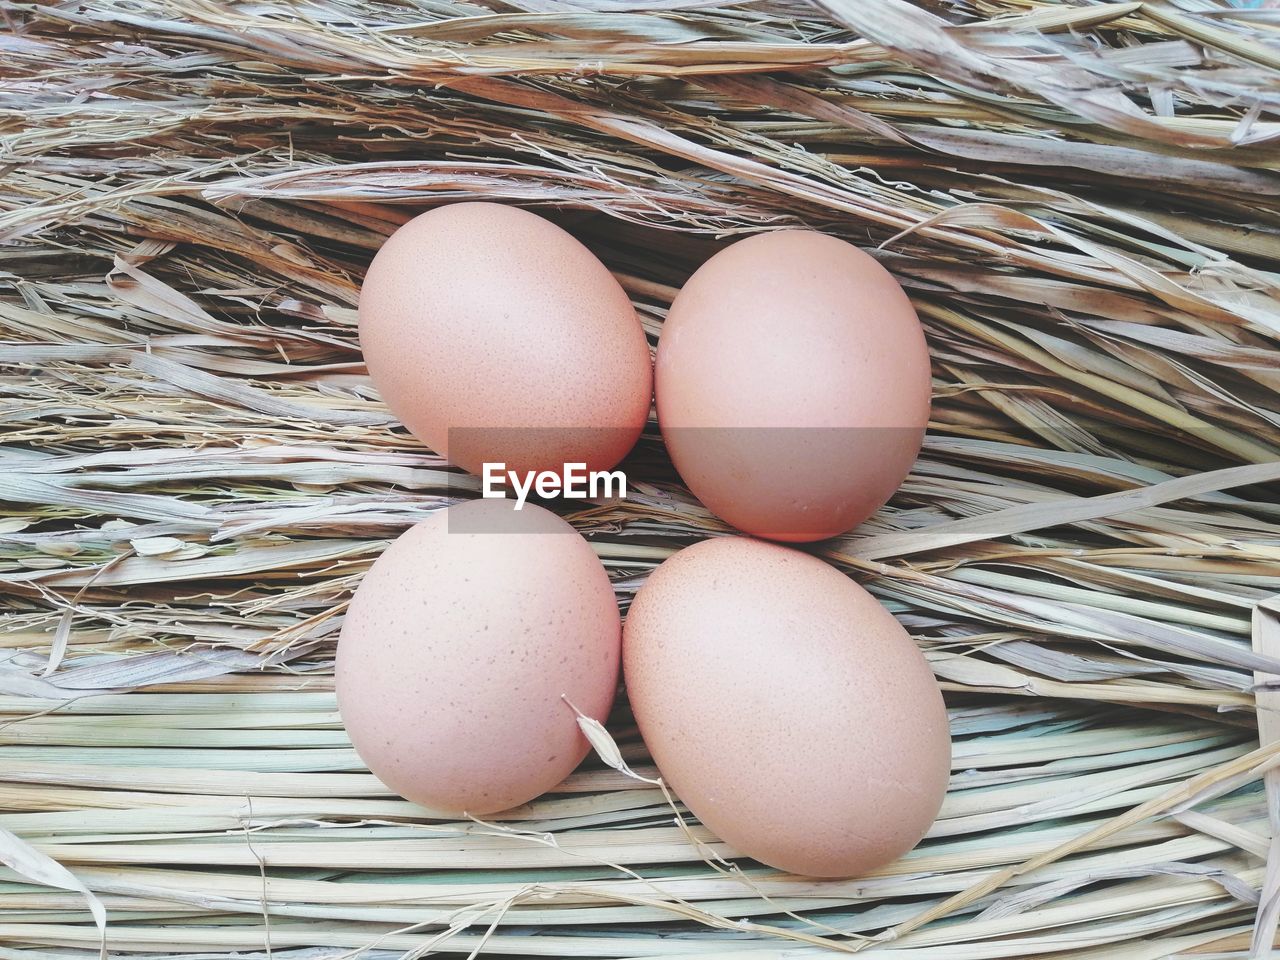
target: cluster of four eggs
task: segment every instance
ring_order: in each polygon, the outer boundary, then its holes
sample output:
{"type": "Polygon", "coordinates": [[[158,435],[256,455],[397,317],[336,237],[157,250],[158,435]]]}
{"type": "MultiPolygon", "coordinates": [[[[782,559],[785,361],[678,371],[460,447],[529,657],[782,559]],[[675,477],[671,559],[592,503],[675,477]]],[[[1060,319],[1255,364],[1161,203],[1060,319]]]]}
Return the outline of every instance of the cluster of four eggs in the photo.
{"type": "MultiPolygon", "coordinates": [[[[783,869],[816,876],[858,875],[907,851],[929,827],[945,793],[950,757],[946,712],[927,664],[896,619],[851,580],[812,555],[749,537],[715,537],[681,550],[652,573],[631,604],[624,630],[612,587],[590,544],[548,510],[483,499],[436,513],[394,542],[368,572],[347,613],[338,649],[338,694],[342,716],[361,759],[393,790],[440,813],[483,815],[528,802],[561,782],[588,752],[573,711],[604,721],[614,698],[620,659],[633,714],[662,775],[694,813],[734,850],[783,869]]],[[[425,443],[473,473],[495,459],[518,471],[558,468],[571,461],[606,470],[627,455],[647,421],[654,379],[662,437],[683,480],[709,509],[748,534],[773,540],[813,541],[853,528],[890,497],[914,461],[929,411],[929,365],[923,335],[907,297],[876,261],[842,241],[809,231],[778,231],[734,243],[709,260],[681,289],[663,326],[654,373],[646,339],[627,294],[598,259],[559,227],[519,208],[469,202],[440,208],[414,219],[389,239],[372,263],[360,298],[360,337],[371,375],[391,410],[425,443]]]]}

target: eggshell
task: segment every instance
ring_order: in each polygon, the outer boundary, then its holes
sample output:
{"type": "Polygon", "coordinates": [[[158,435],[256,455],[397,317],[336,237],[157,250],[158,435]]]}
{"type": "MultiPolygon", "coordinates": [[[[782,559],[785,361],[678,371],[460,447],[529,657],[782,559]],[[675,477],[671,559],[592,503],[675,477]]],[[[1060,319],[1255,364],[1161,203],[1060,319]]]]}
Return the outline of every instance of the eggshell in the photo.
{"type": "Polygon", "coordinates": [[[729,537],[704,541],[678,552],[652,573],[631,604],[624,630],[623,658],[626,687],[639,729],[664,778],[701,821],[738,852],[784,870],[817,877],[858,876],[889,862],[914,847],[935,819],[947,787],[950,761],[948,720],[941,693],[925,660],[903,628],[869,593],[817,558],[779,545],[745,538],[729,537]]]}
{"type": "Polygon", "coordinates": [[[920,447],[930,408],[930,361],[922,328],[909,300],[891,275],[868,255],[841,240],[815,232],[788,230],[757,235],[733,244],[712,257],[689,279],[673,302],[659,340],[655,378],[659,422],[672,460],[690,490],[715,514],[747,533],[784,541],[812,541],[840,534],[856,526],[887,501],[908,473],[920,447]]]}
{"type": "Polygon", "coordinates": [[[387,240],[370,264],[359,298],[359,337],[371,379],[392,412],[426,445],[472,473],[480,473],[484,462],[502,462],[519,471],[561,470],[564,463],[582,462],[591,470],[612,468],[633,447],[650,411],[652,374],[648,343],[630,300],[605,266],[582,244],[558,226],[526,210],[492,203],[459,203],[434,209],[407,222],[387,240]]]}
{"type": "Polygon", "coordinates": [[[338,645],[336,672],[339,711],[358,754],[376,776],[397,794],[437,811],[481,815],[523,804],[560,783],[584,757],[589,747],[562,695],[589,716],[604,721],[615,695],[620,657],[620,616],[607,573],[587,542],[559,517],[531,503],[516,513],[507,500],[478,500],[435,513],[393,542],[367,572],[348,609],[338,645]]]}

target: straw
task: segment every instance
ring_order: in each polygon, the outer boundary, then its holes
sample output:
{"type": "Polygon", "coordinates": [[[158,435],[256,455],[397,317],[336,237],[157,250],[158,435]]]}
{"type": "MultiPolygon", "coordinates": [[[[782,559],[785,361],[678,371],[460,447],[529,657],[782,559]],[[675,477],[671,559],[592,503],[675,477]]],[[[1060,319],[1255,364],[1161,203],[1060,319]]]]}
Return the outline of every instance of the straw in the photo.
{"type": "MultiPolygon", "coordinates": [[[[93,905],[104,909],[109,955],[388,960],[431,953],[493,956],[766,958],[892,952],[903,960],[1056,956],[1077,960],[1264,955],[1275,928],[1274,739],[1258,735],[1257,704],[1274,698],[1277,649],[1254,640],[1253,608],[1280,591],[1280,153],[1280,18],[1264,6],[991,0],[933,3],[771,0],[526,0],[405,4],[105,0],[81,5],[6,5],[0,43],[0,595],[0,960],[90,960],[102,946],[93,905]],[[683,279],[723,244],[758,231],[810,226],[869,249],[908,289],[926,330],[934,363],[933,413],[921,457],[897,497],[856,532],[812,548],[884,601],[925,652],[947,696],[956,751],[951,788],[937,824],[917,850],[868,877],[827,882],[787,876],[736,855],[663,790],[623,698],[592,742],[599,753],[547,796],[479,823],[441,815],[398,799],[363,768],[341,727],[332,690],[333,647],[352,590],[388,541],[448,501],[479,489],[400,428],[366,377],[354,327],[361,275],[384,237],[423,208],[468,198],[525,205],[560,222],[600,255],[632,297],[651,341],[683,279]]],[[[678,483],[652,423],[628,462],[629,498],[565,511],[604,561],[623,607],[654,565],[697,539],[729,532],[678,483]]]]}

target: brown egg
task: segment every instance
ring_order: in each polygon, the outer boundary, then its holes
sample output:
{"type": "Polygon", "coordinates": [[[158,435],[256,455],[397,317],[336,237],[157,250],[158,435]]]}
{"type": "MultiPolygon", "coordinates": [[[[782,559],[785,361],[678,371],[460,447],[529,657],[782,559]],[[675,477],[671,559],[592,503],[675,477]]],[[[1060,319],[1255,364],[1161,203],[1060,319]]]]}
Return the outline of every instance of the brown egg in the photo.
{"type": "Polygon", "coordinates": [[[729,246],[711,258],[688,281],[674,300],[660,337],[655,375],[658,419],[673,462],[691,491],[715,514],[747,533],[784,541],[810,541],[838,535],[856,526],[886,502],[909,472],[920,447],[930,408],[930,361],[921,325],[903,289],[874,259],[846,242],[815,232],[791,230],[757,235],[729,246]]]}
{"type": "Polygon", "coordinates": [[[427,446],[474,474],[486,462],[502,462],[519,471],[561,470],[563,463],[584,462],[590,471],[612,468],[633,447],[650,411],[652,374],[648,343],[630,300],[605,266],[583,245],[558,226],[526,210],[492,203],[459,203],[431,210],[406,223],[385,242],[370,266],[359,296],[359,337],[372,381],[393,413],[427,446]]]}
{"type": "Polygon", "coordinates": [[[817,877],[859,876],[895,859],[916,845],[935,819],[947,788],[950,759],[948,720],[939,688],[924,658],[899,623],[873,597],[835,569],[813,556],[758,540],[730,537],[704,541],[680,551],[654,571],[634,599],[625,624],[623,650],[625,684],[641,733],[665,780],[704,824],[738,852],[784,870],[817,877]]]}
{"type": "Polygon", "coordinates": [[[591,718],[605,720],[616,692],[620,650],[620,616],[607,574],[588,543],[559,517],[531,503],[513,512],[510,500],[475,500],[435,513],[393,542],[369,570],[350,604],[338,643],[336,672],[339,710],[357,753],[373,773],[393,791],[438,812],[481,815],[523,804],[560,783],[584,757],[589,747],[564,696],[591,718]]]}

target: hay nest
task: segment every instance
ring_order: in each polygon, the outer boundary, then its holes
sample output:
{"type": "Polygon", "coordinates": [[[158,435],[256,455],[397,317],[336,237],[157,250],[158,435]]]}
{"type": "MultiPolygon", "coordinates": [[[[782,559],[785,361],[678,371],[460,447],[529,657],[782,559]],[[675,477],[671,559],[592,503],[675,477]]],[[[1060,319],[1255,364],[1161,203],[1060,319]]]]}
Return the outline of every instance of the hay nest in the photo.
{"type": "MultiPolygon", "coordinates": [[[[1280,589],[1280,353],[1280,122],[1280,16],[1272,4],[823,1],[463,0],[93,0],[4,7],[0,50],[0,297],[4,406],[0,575],[5,605],[0,705],[0,958],[43,960],[97,956],[102,918],[111,955],[330,957],[508,956],[749,958],[892,950],[910,960],[1056,956],[1113,960],[1231,953],[1272,939],[1280,880],[1263,781],[1280,748],[1255,721],[1255,676],[1280,672],[1265,613],[1251,645],[1251,608],[1280,589]],[[617,271],[653,336],[680,281],[728,238],[804,224],[869,247],[912,293],[934,355],[935,415],[915,473],[876,519],[819,551],[878,595],[913,633],[948,692],[956,745],[953,787],[932,836],[904,860],[857,882],[810,882],[739,860],[695,825],[687,835],[655,786],[595,760],[547,797],[488,822],[447,822],[390,796],[358,763],[334,713],[331,646],[353,587],[387,541],[449,496],[449,470],[390,419],[366,379],[352,323],[362,269],[387,233],[425,205],[469,197],[530,205],[561,220],[617,271]]],[[[671,479],[651,424],[630,469],[641,488],[624,503],[571,516],[604,557],[623,601],[662,556],[724,528],[671,479]]],[[[654,774],[623,704],[608,723],[623,760],[644,777],[654,774]]]]}

